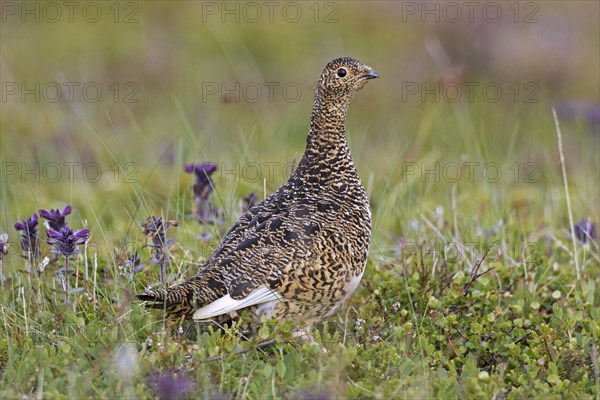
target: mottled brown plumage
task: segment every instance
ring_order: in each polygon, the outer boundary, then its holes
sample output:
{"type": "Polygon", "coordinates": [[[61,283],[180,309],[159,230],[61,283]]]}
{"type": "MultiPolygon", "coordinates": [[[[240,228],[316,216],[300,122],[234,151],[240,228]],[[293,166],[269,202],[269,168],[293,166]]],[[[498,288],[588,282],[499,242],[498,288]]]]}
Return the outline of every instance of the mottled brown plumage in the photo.
{"type": "Polygon", "coordinates": [[[202,320],[227,318],[233,312],[245,309],[257,315],[311,325],[335,312],[357,287],[365,267],[371,234],[371,213],[368,200],[348,148],[344,125],[349,105],[355,93],[365,85],[367,80],[379,77],[373,69],[351,58],[339,58],[328,63],[318,81],[305,152],[297,168],[287,182],[269,197],[246,212],[227,234],[219,247],[198,271],[195,277],[180,285],[164,290],[151,290],[137,297],[155,307],[166,309],[169,314],[202,320]]]}

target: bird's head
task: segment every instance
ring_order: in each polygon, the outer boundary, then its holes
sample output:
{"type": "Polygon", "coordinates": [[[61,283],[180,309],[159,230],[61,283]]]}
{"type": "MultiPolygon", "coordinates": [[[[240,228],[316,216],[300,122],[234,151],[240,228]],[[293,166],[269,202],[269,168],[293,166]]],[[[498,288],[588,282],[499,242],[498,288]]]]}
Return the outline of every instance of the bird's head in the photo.
{"type": "Polygon", "coordinates": [[[359,90],[366,84],[368,80],[380,77],[378,73],[372,68],[354,59],[345,57],[335,59],[327,64],[322,73],[317,85],[320,96],[326,99],[338,100],[351,99],[355,93],[359,90]]]}

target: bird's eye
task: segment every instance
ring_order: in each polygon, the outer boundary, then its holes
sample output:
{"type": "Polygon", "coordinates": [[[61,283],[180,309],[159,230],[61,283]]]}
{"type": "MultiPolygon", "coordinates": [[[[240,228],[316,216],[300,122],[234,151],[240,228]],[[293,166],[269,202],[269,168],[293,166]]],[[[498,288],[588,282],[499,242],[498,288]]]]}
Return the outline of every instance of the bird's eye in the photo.
{"type": "Polygon", "coordinates": [[[339,68],[337,71],[337,75],[338,77],[342,77],[346,76],[347,72],[345,68],[339,68]]]}

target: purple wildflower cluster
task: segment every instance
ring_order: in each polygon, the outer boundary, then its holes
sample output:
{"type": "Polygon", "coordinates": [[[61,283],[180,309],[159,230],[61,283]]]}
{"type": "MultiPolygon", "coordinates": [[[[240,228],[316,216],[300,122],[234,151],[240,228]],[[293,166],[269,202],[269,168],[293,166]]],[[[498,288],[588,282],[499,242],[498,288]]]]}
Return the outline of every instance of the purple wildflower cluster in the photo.
{"type": "Polygon", "coordinates": [[[15,223],[14,227],[20,234],[20,241],[22,252],[26,254],[25,258],[32,259],[37,259],[39,256],[38,246],[39,238],[37,230],[38,220],[38,214],[34,213],[32,216],[24,220],[15,223]]]}
{"type": "Polygon", "coordinates": [[[89,229],[85,228],[74,232],[67,224],[66,217],[72,212],[72,207],[68,204],[62,211],[53,209],[48,211],[43,209],[39,211],[40,215],[47,221],[46,239],[46,243],[53,246],[53,252],[59,257],[64,257],[64,266],[57,270],[57,274],[62,284],[65,295],[65,302],[69,303],[69,280],[68,275],[73,272],[69,265],[70,257],[81,252],[77,247],[85,243],[89,238],[89,229]]]}
{"type": "Polygon", "coordinates": [[[0,262],[5,254],[7,254],[8,248],[8,241],[7,243],[8,236],[5,234],[0,234],[0,262]]]}
{"type": "Polygon", "coordinates": [[[8,235],[4,233],[0,233],[0,283],[7,279],[5,277],[3,274],[2,266],[2,262],[3,256],[7,254],[8,250],[8,235]]]}
{"type": "MultiPolygon", "coordinates": [[[[66,218],[72,211],[71,205],[67,205],[63,210],[55,209],[46,210],[42,209],[39,210],[39,215],[46,220],[46,243],[53,246],[53,252],[59,256],[68,257],[82,252],[76,248],[85,243],[89,238],[89,229],[85,228],[80,230],[74,231],[67,225],[66,218]]],[[[14,224],[15,229],[20,233],[20,245],[25,258],[36,260],[39,256],[39,237],[37,228],[39,221],[38,213],[33,213],[31,217],[19,221],[14,224]]]]}
{"type": "Polygon", "coordinates": [[[57,231],[50,229],[46,231],[47,236],[46,242],[54,247],[56,253],[66,257],[83,252],[76,247],[83,244],[89,239],[89,229],[85,228],[74,232],[72,229],[65,225],[57,231]]]}
{"type": "Polygon", "coordinates": [[[71,205],[68,205],[61,211],[58,209],[42,210],[44,209],[39,210],[40,215],[47,220],[48,227],[54,230],[59,231],[62,227],[67,225],[66,218],[72,211],[71,205]]]}
{"type": "Polygon", "coordinates": [[[159,399],[175,399],[186,398],[194,388],[194,381],[186,377],[177,375],[168,371],[166,372],[158,372],[149,376],[148,381],[149,384],[154,390],[159,399]]]}
{"type": "Polygon", "coordinates": [[[571,99],[558,102],[555,106],[558,115],[562,118],[570,120],[579,119],[585,121],[593,129],[597,131],[600,126],[600,103],[596,101],[580,100],[575,100],[571,99]]]}
{"type": "MultiPolygon", "coordinates": [[[[222,225],[224,221],[224,211],[214,205],[211,199],[211,195],[214,191],[215,183],[212,177],[218,168],[217,164],[212,162],[194,162],[196,163],[184,164],[184,172],[194,174],[195,178],[195,182],[192,188],[194,199],[194,211],[193,218],[198,220],[202,225],[213,224],[218,225],[222,225]]],[[[240,208],[242,212],[245,212],[256,205],[258,198],[255,193],[250,193],[241,201],[240,208]]],[[[203,241],[208,241],[213,235],[205,230],[197,237],[203,241]]]]}
{"type": "Polygon", "coordinates": [[[85,228],[80,230],[74,231],[67,225],[66,218],[72,211],[72,207],[68,205],[61,211],[57,209],[45,210],[41,209],[39,213],[46,221],[48,228],[46,231],[46,243],[54,247],[53,253],[65,257],[68,262],[68,257],[82,252],[76,247],[83,244],[89,239],[89,229],[85,228]]]}
{"type": "Polygon", "coordinates": [[[140,257],[137,246],[133,246],[125,242],[123,242],[115,248],[113,255],[115,264],[122,275],[126,277],[131,282],[137,274],[143,270],[145,266],[140,257]]]}
{"type": "Polygon", "coordinates": [[[597,240],[597,236],[596,227],[591,221],[587,220],[581,220],[574,225],[573,229],[575,236],[580,242],[584,244],[593,241],[597,240]]]}
{"type": "Polygon", "coordinates": [[[131,271],[135,274],[142,270],[144,266],[141,262],[139,255],[136,250],[136,252],[128,253],[125,262],[125,264],[129,269],[131,271]]]}
{"type": "Polygon", "coordinates": [[[217,170],[217,164],[210,162],[184,164],[184,170],[186,173],[195,174],[195,184],[193,185],[194,201],[194,214],[200,223],[205,224],[222,224],[222,212],[218,207],[214,206],[210,198],[215,186],[213,179],[211,177],[217,170]]]}
{"type": "Polygon", "coordinates": [[[160,279],[161,283],[165,283],[165,265],[168,261],[166,254],[166,249],[174,243],[174,239],[167,239],[166,234],[167,229],[171,226],[178,226],[178,222],[174,220],[164,221],[162,217],[158,216],[151,216],[145,220],[142,224],[144,234],[151,239],[151,243],[147,246],[153,248],[154,252],[154,256],[152,260],[153,263],[159,266],[160,270],[160,279]]]}
{"type": "Polygon", "coordinates": [[[56,260],[64,257],[64,265],[57,270],[57,276],[61,282],[67,303],[69,296],[69,280],[67,275],[74,271],[69,267],[70,257],[83,252],[79,247],[87,242],[91,232],[86,228],[75,231],[68,226],[66,218],[72,211],[71,205],[67,205],[64,209],[53,209],[47,210],[41,209],[28,218],[15,223],[14,227],[19,232],[21,249],[24,257],[31,261],[39,259],[39,237],[37,227],[39,222],[38,215],[46,220],[46,237],[45,242],[52,247],[51,252],[56,255],[56,260]]]}

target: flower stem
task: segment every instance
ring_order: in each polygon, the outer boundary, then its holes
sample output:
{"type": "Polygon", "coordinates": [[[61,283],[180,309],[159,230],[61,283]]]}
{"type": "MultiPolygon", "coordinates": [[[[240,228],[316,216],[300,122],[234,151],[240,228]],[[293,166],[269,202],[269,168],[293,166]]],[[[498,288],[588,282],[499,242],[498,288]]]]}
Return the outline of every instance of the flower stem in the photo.
{"type": "Polygon", "coordinates": [[[65,300],[67,304],[69,301],[69,283],[68,278],[69,262],[69,258],[67,255],[65,258],[65,270],[63,276],[63,289],[65,292],[65,300]]]}

